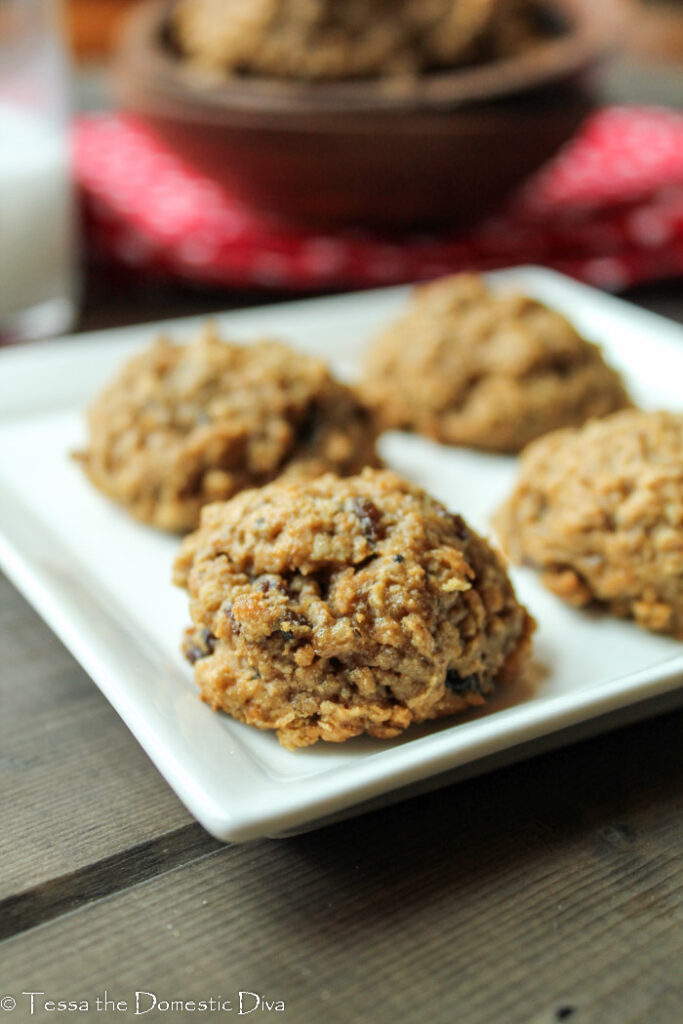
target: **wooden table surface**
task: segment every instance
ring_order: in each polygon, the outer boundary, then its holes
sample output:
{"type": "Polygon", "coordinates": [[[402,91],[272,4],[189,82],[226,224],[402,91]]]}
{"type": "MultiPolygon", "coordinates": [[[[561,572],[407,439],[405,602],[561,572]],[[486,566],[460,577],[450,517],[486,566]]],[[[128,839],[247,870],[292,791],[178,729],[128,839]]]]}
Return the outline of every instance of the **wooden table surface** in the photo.
{"type": "MultiPolygon", "coordinates": [[[[473,1024],[672,1024],[683,1019],[681,877],[683,711],[672,712],[299,838],[222,846],[193,821],[93,683],[11,585],[0,576],[0,765],[3,798],[0,825],[0,1015],[8,1021],[131,1019],[186,1021],[239,1019],[239,992],[257,993],[262,1001],[250,1018],[332,1024],[402,1022],[473,1024]],[[230,1010],[198,1012],[186,1006],[192,999],[230,1001],[230,1010]],[[50,1009],[49,999],[89,1003],[82,1012],[50,1009]],[[185,1010],[165,1006],[170,1000],[185,1002],[185,1010]],[[285,1013],[265,1005],[284,1001],[285,1013]]],[[[138,288],[129,280],[94,275],[88,283],[83,328],[226,308],[226,296],[138,288]]],[[[683,287],[672,283],[634,290],[632,300],[683,321],[683,287]]],[[[254,296],[233,296],[233,305],[254,301],[254,296]]],[[[255,1006],[255,997],[245,995],[244,1012],[255,1006]]]]}

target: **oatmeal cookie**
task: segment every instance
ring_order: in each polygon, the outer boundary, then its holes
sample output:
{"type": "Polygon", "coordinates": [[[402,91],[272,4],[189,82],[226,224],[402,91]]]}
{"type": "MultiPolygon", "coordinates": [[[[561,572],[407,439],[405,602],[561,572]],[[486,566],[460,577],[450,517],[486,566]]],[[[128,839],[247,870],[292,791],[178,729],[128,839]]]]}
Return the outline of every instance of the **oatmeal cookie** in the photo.
{"type": "Polygon", "coordinates": [[[308,482],[277,482],[203,509],[200,529],[185,539],[175,565],[175,582],[189,591],[192,624],[184,648],[204,700],[249,725],[276,730],[281,743],[291,749],[321,740],[340,742],[364,732],[379,738],[394,738],[412,723],[447,715],[483,703],[497,684],[517,674],[528,655],[533,622],[515,596],[500,557],[456,515],[390,471],[366,469],[361,475],[342,479],[332,473],[308,482]]]}
{"type": "Polygon", "coordinates": [[[525,451],[516,488],[497,516],[497,528],[512,558],[539,569],[549,590],[579,608],[597,601],[618,616],[632,616],[641,626],[683,638],[683,414],[629,410],[575,429],[561,430],[537,441],[525,451]]]}
{"type": "Polygon", "coordinates": [[[417,287],[407,313],[382,333],[368,353],[359,393],[376,414],[382,428],[412,429],[444,443],[513,454],[536,437],[560,427],[580,424],[590,417],[602,416],[631,404],[618,373],[604,362],[599,348],[582,338],[564,317],[535,300],[515,293],[489,291],[483,277],[463,273],[417,287]]]}
{"type": "Polygon", "coordinates": [[[203,504],[229,498],[242,489],[264,484],[281,474],[317,475],[331,470],[343,475],[359,471],[365,465],[378,465],[374,449],[375,434],[367,414],[346,387],[332,378],[324,362],[293,350],[279,342],[266,340],[246,346],[223,342],[207,327],[195,344],[175,345],[163,339],[128,362],[89,410],[89,448],[78,456],[93,484],[126,507],[136,518],[170,531],[185,532],[195,527],[203,504]]]}
{"type": "Polygon", "coordinates": [[[470,56],[499,8],[507,6],[512,0],[342,0],[207,0],[179,0],[172,14],[172,34],[181,52],[198,67],[229,74],[248,74],[298,79],[336,79],[387,74],[414,73],[426,68],[457,64],[470,56]]]}
{"type": "Polygon", "coordinates": [[[548,21],[546,10],[534,0],[507,0],[496,17],[491,20],[488,30],[482,37],[479,44],[479,56],[482,61],[503,59],[513,57],[555,37],[557,32],[548,21]]]}

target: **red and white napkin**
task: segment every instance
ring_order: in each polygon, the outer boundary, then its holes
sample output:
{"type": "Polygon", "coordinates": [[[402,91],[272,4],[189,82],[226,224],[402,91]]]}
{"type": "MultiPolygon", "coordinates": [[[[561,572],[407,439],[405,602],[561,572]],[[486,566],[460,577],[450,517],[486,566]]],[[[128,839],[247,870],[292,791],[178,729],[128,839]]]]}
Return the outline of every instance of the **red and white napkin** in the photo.
{"type": "Polygon", "coordinates": [[[524,185],[501,212],[466,233],[405,233],[400,237],[362,230],[321,231],[272,223],[238,202],[218,184],[189,167],[139,121],[116,115],[88,115],[77,120],[74,130],[75,173],[84,199],[90,241],[97,253],[134,267],[211,286],[245,286],[309,291],[387,285],[469,269],[489,269],[527,263],[547,265],[605,289],[617,291],[639,282],[683,274],[683,115],[659,108],[611,107],[595,113],[557,157],[524,185]]]}

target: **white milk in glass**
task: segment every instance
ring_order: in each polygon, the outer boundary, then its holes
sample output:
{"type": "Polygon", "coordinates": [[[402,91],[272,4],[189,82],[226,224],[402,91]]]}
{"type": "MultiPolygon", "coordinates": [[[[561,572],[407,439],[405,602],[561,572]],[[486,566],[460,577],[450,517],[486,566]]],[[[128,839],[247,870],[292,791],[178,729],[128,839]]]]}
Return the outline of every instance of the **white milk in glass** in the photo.
{"type": "Polygon", "coordinates": [[[67,102],[67,65],[61,36],[58,0],[0,0],[0,342],[57,333],[69,327],[74,314],[75,270],[74,208],[71,186],[67,102]]]}
{"type": "Polygon", "coordinates": [[[73,214],[69,173],[69,155],[65,133],[35,116],[0,102],[0,325],[24,311],[35,309],[47,303],[58,302],[71,294],[72,282],[73,214]]]}

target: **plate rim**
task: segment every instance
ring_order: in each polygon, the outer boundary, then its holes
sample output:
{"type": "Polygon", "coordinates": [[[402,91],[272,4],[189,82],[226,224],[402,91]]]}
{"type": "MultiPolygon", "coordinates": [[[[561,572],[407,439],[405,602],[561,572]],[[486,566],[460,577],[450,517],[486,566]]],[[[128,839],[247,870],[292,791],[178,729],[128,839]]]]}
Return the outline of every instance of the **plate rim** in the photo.
{"type": "MultiPolygon", "coordinates": [[[[10,495],[0,508],[0,567],[90,676],[189,811],[212,834],[222,841],[242,842],[310,825],[366,802],[466,765],[475,767],[490,756],[515,749],[618,710],[676,690],[683,682],[683,651],[654,666],[601,683],[598,687],[548,697],[538,702],[525,702],[461,725],[458,736],[465,740],[454,747],[449,728],[416,738],[412,742],[384,747],[375,754],[325,771],[271,785],[267,811],[259,801],[228,800],[219,807],[193,778],[191,769],[175,756],[157,728],[125,699],[125,695],[96,651],[80,616],[72,607],[66,615],[43,569],[31,557],[17,527],[12,528],[11,515],[21,511],[23,499],[10,495]],[[288,791],[288,801],[278,801],[285,787],[288,791]]],[[[33,364],[43,352],[59,359],[73,357],[77,347],[88,353],[87,342],[123,338],[142,344],[145,335],[174,329],[189,330],[207,319],[195,316],[150,324],[135,324],[10,350],[0,353],[0,366],[33,364]]],[[[407,291],[406,285],[391,288],[235,310],[216,316],[222,320],[239,319],[248,322],[287,308],[295,317],[300,310],[360,298],[374,304],[379,296],[394,296],[407,291]]],[[[530,274],[554,281],[558,286],[584,290],[621,312],[633,310],[658,323],[678,327],[683,342],[683,326],[542,268],[520,267],[486,276],[496,280],[513,280],[530,274]]],[[[0,424],[18,419],[16,412],[0,418],[0,424]]]]}

